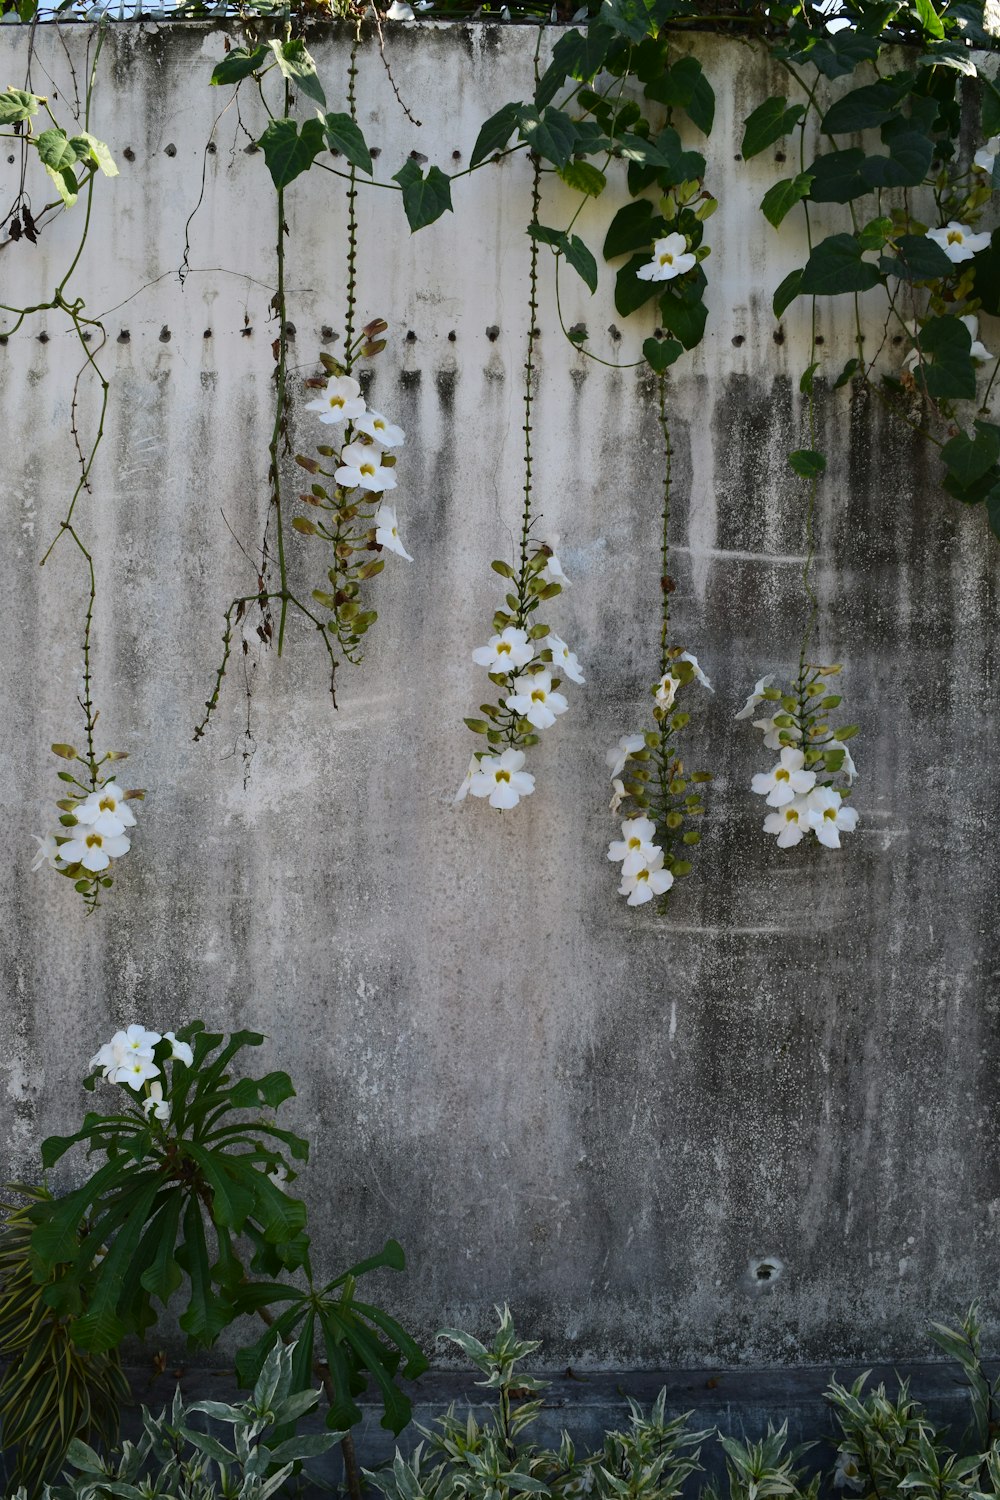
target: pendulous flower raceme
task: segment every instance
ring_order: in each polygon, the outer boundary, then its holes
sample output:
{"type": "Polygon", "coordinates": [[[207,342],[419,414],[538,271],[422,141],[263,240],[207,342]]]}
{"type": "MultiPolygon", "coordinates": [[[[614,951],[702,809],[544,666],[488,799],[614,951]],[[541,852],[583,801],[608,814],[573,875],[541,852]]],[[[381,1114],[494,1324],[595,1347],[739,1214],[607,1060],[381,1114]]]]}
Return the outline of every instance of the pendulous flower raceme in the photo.
{"type": "Polygon", "coordinates": [[[47,834],[33,836],[38,846],[31,866],[34,872],[46,866],[73,880],[76,889],[83,897],[90,912],[98,907],[101,889],[112,887],[112,863],[126,854],[131,846],[130,831],[137,821],[128,803],[145,797],[144,789],[124,790],[118,786],[115,773],[102,777],[102,769],[109,763],[127,758],[127,752],[112,751],[97,759],[91,749],[83,756],[71,745],[59,743],[51,747],[54,754],[83,768],[78,775],[69,769],[58,771],[59,779],[73,789],[57,802],[58,820],[47,834]]]}
{"type": "Polygon", "coordinates": [[[386,346],[378,336],[389,326],[379,318],[364,327],[342,364],[324,352],[319,356],[325,373],[305,383],[320,393],[303,408],[317,414],[320,423],[332,429],[335,442],[316,446],[318,457],[296,454],[296,463],[317,478],[310,491],[299,498],[320,515],[295,517],[292,524],[302,534],[319,537],[330,548],[329,589],[314,589],[311,596],[332,615],[327,625],[345,659],[356,665],[360,660],[363,637],[378,617],[375,610],[362,607],[362,585],[383,570],[386,551],[412,561],[401,539],[396,507],[384,498],[397,487],[396,452],[406,441],[403,430],[367,405],[359,382],[350,372],[357,357],[373,357],[386,346]]]}
{"type": "Polygon", "coordinates": [[[523,769],[526,749],[537,743],[542,733],[551,728],[570,706],[561,689],[564,678],[581,685],[586,681],[576,656],[564,640],[535,617],[541,604],[555,598],[569,581],[552,546],[543,544],[530,554],[524,548],[519,571],[500,559],[492,563],[493,570],[512,584],[505,598],[506,609],[497,611],[493,619],[494,634],[486,644],[472,651],[473,662],[486,669],[499,694],[496,701],[479,705],[484,718],[466,718],[465,723],[475,733],[484,736],[496,753],[475,752],[454,801],[463,802],[468,795],[487,799],[491,807],[507,811],[535,790],[534,776],[523,769]]]}
{"type": "Polygon", "coordinates": [[[764,818],[764,831],[775,836],[779,849],[793,848],[812,834],[825,848],[840,849],[840,833],[855,831],[859,813],[846,803],[857,772],[846,742],[857,733],[857,726],[830,727],[827,716],[840,705],[841,695],[829,692],[827,679],[840,673],[840,665],[816,666],[803,662],[797,679],[785,693],[774,685],[774,673],[760,678],[735,719],[742,720],[761,713],[752,723],[763,733],[765,747],[780,752],[771,770],[753,775],[750,788],[772,809],[764,818]]]}
{"type": "Polygon", "coordinates": [[[678,737],[690,721],[690,713],[674,706],[680,694],[694,681],[714,692],[695,655],[675,647],[666,652],[666,670],[652,689],[655,730],[623,736],[606,756],[613,787],[610,811],[616,813],[628,803],[619,838],[609,844],[607,859],[621,866],[619,892],[631,906],[645,905],[657,898],[660,911],[666,908],[667,896],[676,879],[688,874],[692,868],[684,853],[700,842],[700,832],[689,824],[705,813],[701,785],[712,779],[709,771],[686,772],[679,750],[678,737]]]}

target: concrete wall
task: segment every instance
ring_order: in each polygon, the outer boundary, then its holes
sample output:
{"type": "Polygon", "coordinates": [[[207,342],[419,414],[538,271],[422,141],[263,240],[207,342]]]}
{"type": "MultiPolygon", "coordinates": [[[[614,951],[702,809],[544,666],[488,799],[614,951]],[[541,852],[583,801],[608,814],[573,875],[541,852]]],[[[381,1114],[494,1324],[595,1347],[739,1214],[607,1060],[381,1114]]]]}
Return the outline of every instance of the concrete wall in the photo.
{"type": "MultiPolygon", "coordinates": [[[[451,803],[472,747],[460,719],[478,703],[483,679],[470,660],[498,599],[489,559],[510,553],[518,515],[529,169],[520,157],[455,185],[455,213],[411,240],[394,194],[362,193],[360,314],[390,320],[392,344],[375,366],[373,399],[408,431],[397,494],[412,566],[392,558],[376,590],[381,618],[362,669],[345,676],[334,714],[317,645],[293,619],[284,659],[252,657],[255,752],[244,788],[244,692],[235,670],[208,739],[192,743],[219,649],[221,609],[255,580],[227,525],[253,553],[265,512],[271,389],[272,194],[262,158],[244,150],[261,119],[207,84],[222,32],[149,26],[108,32],[92,125],[123,169],[101,192],[76,285],[107,325],[111,402],[106,439],[78,519],[99,560],[96,662],[101,741],[132,750],[128,779],[151,789],[107,909],[87,921],[68,884],[26,867],[56,784],[49,741],[77,738],[82,569],[67,546],[38,570],[74,478],[68,407],[77,358],[57,317],[36,318],[0,349],[5,861],[0,1069],[0,1172],[32,1172],[39,1138],[78,1119],[80,1070],[115,1023],[256,1025],[272,1034],[268,1062],[291,1070],[300,1091],[287,1117],[315,1146],[306,1182],[320,1262],[333,1267],[396,1234],[410,1265],[384,1294],[422,1335],[448,1322],[485,1330],[493,1303],[509,1298],[554,1367],[789,1365],[921,1355],[929,1316],[953,1316],[997,1279],[996,855],[996,549],[980,516],[941,496],[932,459],[864,395],[821,398],[819,444],[831,457],[817,516],[822,655],[840,660],[858,739],[860,829],[841,854],[774,850],[747,784],[764,760],[756,733],[731,719],[757,675],[794,666],[801,624],[805,496],[783,456],[805,439],[798,375],[810,360],[808,320],[796,309],[776,333],[769,294],[804,252],[792,221],[776,236],[755,206],[782,166],[738,159],[741,119],[783,81],[744,43],[697,41],[720,102],[708,169],[722,208],[710,224],[711,319],[704,344],[673,371],[675,636],[714,678],[695,757],[716,770],[703,850],[666,918],[628,909],[614,891],[605,749],[644,715],[657,663],[659,448],[645,379],[586,362],[559,335],[549,265],[544,260],[537,416],[537,497],[573,583],[551,616],[587,666],[588,685],[533,757],[537,794],[511,816],[451,803]],[[779,1256],[785,1272],[763,1294],[749,1269],[758,1257],[779,1256]],[[205,194],[190,224],[190,275],[176,277],[205,162],[205,194]]],[[[385,50],[419,130],[401,114],[375,46],[361,55],[360,120],[387,176],[413,149],[449,170],[467,162],[481,119],[532,84],[533,30],[423,26],[391,30],[385,50]]],[[[344,200],[339,180],[315,172],[288,192],[295,376],[312,374],[325,328],[343,325],[344,200]]],[[[5,302],[47,295],[81,224],[74,211],[42,237],[0,252],[5,302]]],[[[597,299],[564,280],[566,323],[585,320],[605,358],[634,358],[649,324],[614,314],[609,278],[597,299]]],[[[71,94],[70,58],[82,78],[84,31],[37,32],[31,84],[71,94]]],[[[852,351],[847,301],[819,305],[823,354],[833,372],[852,351]]],[[[26,32],[0,27],[1,80],[24,80],[26,32]]],[[[345,85],[346,39],[314,45],[332,100],[345,85]]],[[[316,549],[294,537],[293,577],[305,590],[322,580],[316,549]]],[[[609,190],[577,226],[596,247],[620,196],[609,190]]],[[[548,222],[566,222],[570,202],[546,185],[548,222]]],[[[315,440],[308,415],[296,416],[297,442],[315,440]]]]}

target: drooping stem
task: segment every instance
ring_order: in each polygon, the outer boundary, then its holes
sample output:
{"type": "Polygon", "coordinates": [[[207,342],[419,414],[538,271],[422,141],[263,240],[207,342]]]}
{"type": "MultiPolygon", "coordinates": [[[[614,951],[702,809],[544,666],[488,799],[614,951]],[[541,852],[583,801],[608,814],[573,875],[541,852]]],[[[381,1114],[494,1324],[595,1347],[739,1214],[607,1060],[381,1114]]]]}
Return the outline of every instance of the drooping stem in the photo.
{"type": "Polygon", "coordinates": [[[661,591],[660,677],[666,674],[669,665],[668,652],[670,617],[670,591],[671,585],[668,570],[669,529],[672,473],[672,447],[666,405],[666,376],[661,373],[658,378],[658,414],[663,443],[664,461],[663,503],[662,512],[660,585],[661,591]]]}
{"type": "MultiPolygon", "coordinates": [[[[819,602],[811,580],[811,576],[815,553],[815,513],[819,476],[815,471],[810,478],[805,527],[806,553],[802,571],[802,583],[807,602],[807,615],[800,648],[799,669],[800,686],[804,680],[809,649],[819,612],[819,602]]],[[[808,394],[809,449],[815,451],[816,432],[814,390],[810,379],[808,394]]],[[[812,298],[812,333],[811,348],[815,347],[816,325],[816,298],[812,298]]]]}
{"type": "MultiPolygon", "coordinates": [[[[279,658],[282,654],[288,602],[287,567],[285,557],[279,448],[286,429],[287,328],[285,288],[285,245],[284,190],[277,189],[277,238],[276,242],[277,284],[273,305],[278,319],[277,364],[275,375],[275,413],[269,449],[269,478],[271,490],[271,503],[275,512],[280,583],[280,608],[277,651],[279,658]]],[[[284,80],[284,113],[287,118],[291,105],[291,92],[289,82],[284,80]]]]}
{"type": "MultiPolygon", "coordinates": [[[[537,323],[538,301],[538,240],[531,237],[529,284],[529,322],[527,340],[527,351],[524,369],[524,473],[522,521],[520,541],[520,589],[522,593],[522,606],[526,602],[527,566],[532,516],[532,413],[534,370],[534,346],[538,333],[537,323]]],[[[536,155],[533,162],[532,207],[531,224],[537,224],[541,193],[540,184],[541,162],[536,155]]]]}
{"type": "MultiPolygon", "coordinates": [[[[356,302],[357,215],[356,208],[357,191],[356,180],[356,168],[351,164],[347,194],[348,220],[348,232],[345,336],[346,360],[349,369],[351,364],[354,339],[354,321],[356,302]]],[[[360,18],[356,25],[350,56],[348,75],[348,105],[351,119],[356,121],[357,113],[356,97],[357,57],[361,32],[360,18]]]]}

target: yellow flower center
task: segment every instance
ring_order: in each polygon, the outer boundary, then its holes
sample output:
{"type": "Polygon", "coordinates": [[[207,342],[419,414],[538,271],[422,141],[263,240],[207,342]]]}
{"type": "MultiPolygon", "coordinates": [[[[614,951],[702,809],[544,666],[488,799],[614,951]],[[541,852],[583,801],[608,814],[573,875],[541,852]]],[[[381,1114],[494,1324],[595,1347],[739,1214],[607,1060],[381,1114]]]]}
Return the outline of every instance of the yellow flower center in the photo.
{"type": "Polygon", "coordinates": [[[101,811],[116,811],[116,802],[114,798],[110,796],[106,796],[99,802],[99,807],[101,811]]]}
{"type": "Polygon", "coordinates": [[[338,409],[343,407],[345,403],[345,398],[340,395],[334,395],[329,398],[329,404],[332,409],[338,409]]]}
{"type": "Polygon", "coordinates": [[[784,768],[779,768],[775,773],[775,781],[789,781],[790,777],[790,774],[788,770],[784,768]]]}
{"type": "Polygon", "coordinates": [[[672,265],[674,261],[674,257],[672,252],[662,252],[659,258],[660,265],[672,265]]]}
{"type": "Polygon", "coordinates": [[[102,847],[102,836],[96,832],[91,832],[86,839],[86,843],[88,847],[102,847]]]}
{"type": "Polygon", "coordinates": [[[495,774],[495,779],[497,783],[510,781],[510,773],[506,770],[498,770],[495,774]]]}
{"type": "Polygon", "coordinates": [[[824,819],[836,822],[837,809],[833,807],[824,810],[824,819]]]}
{"type": "Polygon", "coordinates": [[[507,642],[499,642],[496,649],[498,655],[509,654],[511,650],[511,645],[507,642]]]}
{"type": "Polygon", "coordinates": [[[798,811],[791,808],[787,808],[785,813],[786,821],[798,823],[799,815],[798,811]]]}
{"type": "Polygon", "coordinates": [[[641,841],[638,836],[632,835],[628,841],[628,848],[631,850],[635,850],[641,848],[641,841]]]}
{"type": "Polygon", "coordinates": [[[964,236],[961,230],[950,230],[948,233],[948,244],[958,243],[961,244],[964,240],[964,236]]]}
{"type": "Polygon", "coordinates": [[[541,688],[537,688],[531,692],[531,701],[540,702],[545,702],[546,694],[541,688]]]}
{"type": "Polygon", "coordinates": [[[374,476],[377,467],[370,461],[366,463],[362,463],[359,467],[359,472],[364,475],[374,476]]]}
{"type": "Polygon", "coordinates": [[[636,873],[636,880],[647,880],[649,877],[649,870],[644,868],[636,873]]]}
{"type": "Polygon", "coordinates": [[[377,419],[373,421],[373,426],[378,430],[384,430],[387,424],[383,421],[377,419]]]}

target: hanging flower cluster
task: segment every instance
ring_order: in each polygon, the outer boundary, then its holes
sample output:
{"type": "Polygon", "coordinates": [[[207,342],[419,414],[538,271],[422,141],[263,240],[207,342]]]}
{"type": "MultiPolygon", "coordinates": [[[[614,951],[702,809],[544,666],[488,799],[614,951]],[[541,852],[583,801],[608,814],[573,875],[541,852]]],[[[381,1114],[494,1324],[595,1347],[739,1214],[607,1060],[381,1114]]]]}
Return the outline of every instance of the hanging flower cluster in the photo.
{"type": "Polygon", "coordinates": [[[569,581],[553,548],[545,543],[529,555],[524,548],[519,572],[500,559],[492,563],[493,570],[511,582],[512,588],[505,598],[507,609],[497,611],[493,618],[494,636],[472,652],[473,662],[487,669],[490,681],[499,689],[497,701],[480,705],[484,719],[465,718],[470,731],[483,736],[498,753],[475,752],[455,800],[462,801],[469,795],[488,799],[490,807],[508,811],[534,791],[534,776],[524,770],[525,749],[537,743],[542,732],[552,727],[570,706],[560,690],[564,678],[582,685],[585,679],[574,651],[550,627],[534,618],[541,603],[556,597],[569,581]]]}
{"type": "Polygon", "coordinates": [[[174,1032],[156,1033],[134,1023],[125,1030],[116,1032],[109,1042],[103,1045],[90,1061],[91,1079],[97,1070],[109,1082],[126,1086],[137,1094],[144,1091],[141,1107],[144,1114],[162,1124],[170,1123],[171,1105],[164,1092],[164,1083],[168,1082],[165,1067],[166,1062],[178,1062],[189,1069],[193,1064],[193,1052],[189,1044],[177,1039],[174,1032]]]}
{"type": "Polygon", "coordinates": [[[307,380],[307,386],[322,393],[305,405],[305,410],[317,413],[320,423],[338,429],[339,445],[316,445],[319,458],[298,454],[295,461],[309,473],[328,481],[327,486],[317,480],[299,499],[322,516],[295,516],[292,526],[302,534],[320,537],[330,548],[329,589],[313,589],[312,597],[332,614],[327,626],[348,662],[359,663],[363,636],[377,619],[377,611],[361,607],[361,585],[383,570],[385,550],[412,561],[400,538],[396,508],[384,497],[396,487],[396,451],[404,444],[405,432],[366,404],[359,382],[348,372],[357,356],[373,357],[386,346],[377,336],[389,326],[379,318],[366,325],[343,365],[324,352],[320,357],[326,375],[307,380]]]}
{"type": "Polygon", "coordinates": [[[70,770],[58,771],[59,779],[74,789],[55,803],[60,815],[51,830],[42,835],[33,836],[38,847],[32,864],[33,872],[46,867],[72,879],[90,910],[97,909],[101,889],[112,887],[111,864],[129,851],[132,842],[128,833],[137,823],[128,801],[144,799],[144,789],[121,790],[113,774],[102,778],[101,769],[106,763],[126,759],[128,753],[119,751],[107,752],[101,759],[82,755],[70,744],[52,744],[52,750],[61,759],[84,766],[90,784],[80,779],[70,770]]]}
{"type": "Polygon", "coordinates": [[[623,736],[607,755],[613,790],[610,806],[614,814],[624,807],[627,815],[621,825],[621,839],[610,842],[607,858],[622,867],[618,890],[631,907],[648,903],[658,897],[660,910],[666,909],[667,895],[676,879],[690,873],[691,865],[683,853],[700,842],[700,832],[690,824],[705,814],[701,785],[712,779],[709,771],[686,772],[679,750],[678,737],[692,719],[690,713],[676,705],[679,696],[694,680],[709,692],[715,691],[694,655],[675,646],[666,651],[666,670],[652,689],[655,730],[623,736]]]}
{"type": "Polygon", "coordinates": [[[857,772],[846,742],[857,733],[857,726],[830,727],[827,716],[841,704],[841,696],[828,691],[827,679],[841,672],[840,665],[816,666],[803,662],[796,682],[784,693],[774,685],[774,673],[760,678],[735,719],[749,719],[758,711],[762,716],[752,721],[763,733],[765,747],[779,752],[777,761],[768,772],[754,775],[750,787],[773,810],[764,818],[764,831],[775,836],[778,848],[793,848],[811,833],[825,848],[840,849],[840,833],[855,831],[859,813],[846,803],[857,772]]]}

